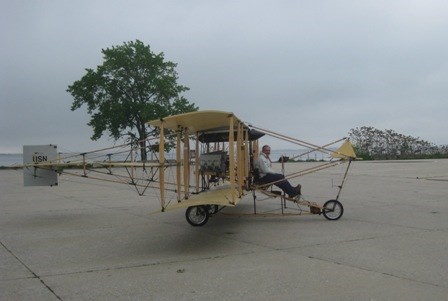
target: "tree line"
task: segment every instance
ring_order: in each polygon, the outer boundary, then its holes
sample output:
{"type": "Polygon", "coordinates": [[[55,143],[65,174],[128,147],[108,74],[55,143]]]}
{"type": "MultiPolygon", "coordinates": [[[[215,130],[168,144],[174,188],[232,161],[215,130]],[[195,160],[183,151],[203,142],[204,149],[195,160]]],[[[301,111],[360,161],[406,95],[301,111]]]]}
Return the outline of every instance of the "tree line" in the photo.
{"type": "Polygon", "coordinates": [[[355,149],[357,156],[366,160],[380,160],[403,159],[416,159],[439,158],[448,158],[448,145],[444,145],[438,146],[422,139],[398,133],[393,130],[380,130],[370,126],[362,126],[350,130],[349,137],[355,149]]]}

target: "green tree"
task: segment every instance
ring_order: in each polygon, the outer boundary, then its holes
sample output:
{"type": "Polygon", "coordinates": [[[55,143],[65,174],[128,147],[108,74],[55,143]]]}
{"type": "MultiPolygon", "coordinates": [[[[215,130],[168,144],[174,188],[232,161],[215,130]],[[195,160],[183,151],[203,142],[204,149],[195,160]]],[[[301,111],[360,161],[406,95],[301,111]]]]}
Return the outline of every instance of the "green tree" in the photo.
{"type": "Polygon", "coordinates": [[[104,62],[94,70],[87,68],[86,73],[81,79],[68,86],[67,90],[74,98],[71,108],[72,111],[80,108],[85,104],[91,118],[88,124],[93,130],[92,140],[97,140],[106,132],[114,139],[127,138],[140,143],[142,161],[147,159],[146,140],[150,135],[158,135],[157,130],[146,125],[147,121],[165,117],[170,115],[199,110],[194,104],[190,102],[181,94],[190,89],[177,83],[178,75],[175,69],[178,65],[169,61],[165,61],[163,53],[156,54],[151,51],[150,46],[138,40],[102,50],[104,62]]]}
{"type": "Polygon", "coordinates": [[[446,147],[442,146],[437,147],[433,144],[421,139],[397,133],[392,130],[387,130],[383,131],[372,127],[364,126],[360,128],[351,129],[349,135],[358,156],[366,160],[401,159],[427,158],[434,157],[447,157],[446,147]]]}

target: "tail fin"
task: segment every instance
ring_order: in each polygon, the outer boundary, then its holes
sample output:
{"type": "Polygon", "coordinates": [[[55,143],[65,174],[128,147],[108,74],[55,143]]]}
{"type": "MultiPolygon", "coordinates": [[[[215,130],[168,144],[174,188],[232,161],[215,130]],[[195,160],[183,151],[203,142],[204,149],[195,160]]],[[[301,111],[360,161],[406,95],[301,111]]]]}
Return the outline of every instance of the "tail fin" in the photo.
{"type": "Polygon", "coordinates": [[[57,172],[52,168],[51,163],[55,163],[57,159],[57,145],[29,145],[27,146],[23,146],[23,172],[24,186],[54,186],[58,185],[58,181],[57,172]]]}
{"type": "Polygon", "coordinates": [[[346,159],[350,158],[354,159],[356,158],[356,154],[354,150],[352,145],[348,139],[341,145],[341,147],[330,155],[334,158],[337,158],[346,159]]]}

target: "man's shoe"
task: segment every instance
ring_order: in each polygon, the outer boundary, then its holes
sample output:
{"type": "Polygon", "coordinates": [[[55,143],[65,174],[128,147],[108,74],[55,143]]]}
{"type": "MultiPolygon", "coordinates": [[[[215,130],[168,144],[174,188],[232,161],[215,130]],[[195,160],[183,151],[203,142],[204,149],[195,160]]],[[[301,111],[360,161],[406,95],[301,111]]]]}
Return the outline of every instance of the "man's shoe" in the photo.
{"type": "Polygon", "coordinates": [[[298,184],[295,188],[296,190],[298,195],[301,195],[301,184],[298,184]]]}

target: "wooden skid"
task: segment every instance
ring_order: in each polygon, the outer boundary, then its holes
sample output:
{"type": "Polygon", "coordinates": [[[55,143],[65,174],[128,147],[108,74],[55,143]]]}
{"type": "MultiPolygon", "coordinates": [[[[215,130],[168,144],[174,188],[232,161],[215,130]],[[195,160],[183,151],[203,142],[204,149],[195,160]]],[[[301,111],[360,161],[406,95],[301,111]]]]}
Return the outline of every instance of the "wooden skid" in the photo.
{"type": "Polygon", "coordinates": [[[291,216],[310,215],[316,215],[314,214],[306,211],[302,211],[294,213],[290,212],[261,212],[253,213],[233,212],[224,212],[221,214],[232,216],[232,215],[237,216],[247,216],[260,217],[287,216],[291,216]]]}
{"type": "Polygon", "coordinates": [[[324,207],[314,202],[309,201],[302,199],[298,200],[298,202],[295,198],[287,197],[289,196],[280,195],[270,192],[266,190],[260,189],[256,189],[256,191],[258,191],[270,197],[276,198],[278,197],[282,197],[286,200],[296,203],[299,205],[318,208],[320,209],[324,209],[324,207]]]}

